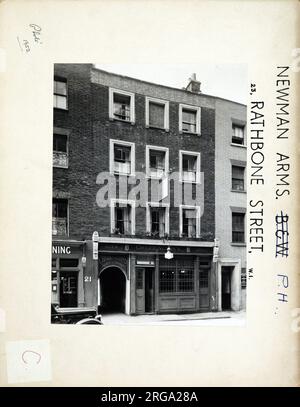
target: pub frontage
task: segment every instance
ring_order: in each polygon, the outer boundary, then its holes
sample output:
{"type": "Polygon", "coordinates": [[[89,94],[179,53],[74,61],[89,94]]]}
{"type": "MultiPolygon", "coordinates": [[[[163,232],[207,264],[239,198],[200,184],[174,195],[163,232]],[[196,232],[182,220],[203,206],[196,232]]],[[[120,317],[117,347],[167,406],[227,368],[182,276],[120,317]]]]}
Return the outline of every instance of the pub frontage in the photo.
{"type": "Polygon", "coordinates": [[[176,241],[162,243],[162,240],[130,239],[119,239],[122,243],[113,238],[105,237],[99,239],[98,280],[98,286],[97,299],[100,312],[122,312],[130,315],[134,315],[150,313],[197,312],[213,310],[217,310],[216,297],[216,268],[213,259],[214,242],[200,242],[190,241],[190,246],[186,247],[186,242],[176,241]]]}
{"type": "Polygon", "coordinates": [[[191,313],[240,309],[241,295],[239,284],[241,273],[240,261],[233,263],[228,259],[218,258],[218,246],[216,242],[171,240],[167,241],[152,239],[99,237],[97,233],[92,240],[81,241],[71,240],[54,240],[52,248],[52,265],[51,274],[52,304],[61,308],[94,307],[101,313],[123,313],[130,315],[174,313],[191,313]]]}

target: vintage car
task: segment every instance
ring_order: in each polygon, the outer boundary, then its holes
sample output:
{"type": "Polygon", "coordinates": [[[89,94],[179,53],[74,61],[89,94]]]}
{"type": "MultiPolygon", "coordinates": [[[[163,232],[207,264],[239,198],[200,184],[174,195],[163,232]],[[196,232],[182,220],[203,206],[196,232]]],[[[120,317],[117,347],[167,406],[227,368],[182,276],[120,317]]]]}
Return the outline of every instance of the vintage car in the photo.
{"type": "Polygon", "coordinates": [[[92,324],[103,325],[100,314],[97,314],[96,308],[90,307],[63,308],[61,308],[57,305],[51,304],[51,323],[66,324],[92,324]]]}

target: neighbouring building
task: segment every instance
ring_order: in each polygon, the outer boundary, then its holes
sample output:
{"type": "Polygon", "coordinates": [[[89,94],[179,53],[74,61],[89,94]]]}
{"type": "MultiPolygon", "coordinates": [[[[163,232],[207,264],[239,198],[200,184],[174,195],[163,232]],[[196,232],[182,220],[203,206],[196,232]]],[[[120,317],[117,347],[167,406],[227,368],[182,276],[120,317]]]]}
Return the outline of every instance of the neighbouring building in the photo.
{"type": "Polygon", "coordinates": [[[130,314],[214,311],[226,309],[239,310],[245,307],[245,292],[246,246],[245,242],[246,184],[246,106],[233,102],[201,93],[200,83],[193,74],[185,89],[172,88],[103,71],[90,64],[54,64],[53,180],[52,257],[52,302],[62,307],[98,306],[102,312],[123,312],[130,314]]]}

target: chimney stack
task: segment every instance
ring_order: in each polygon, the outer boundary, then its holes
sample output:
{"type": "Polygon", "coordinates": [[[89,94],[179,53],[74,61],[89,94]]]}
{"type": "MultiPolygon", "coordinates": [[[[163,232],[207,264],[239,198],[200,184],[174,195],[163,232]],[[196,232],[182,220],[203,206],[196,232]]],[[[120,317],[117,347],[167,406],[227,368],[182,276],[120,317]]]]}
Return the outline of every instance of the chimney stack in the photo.
{"type": "Polygon", "coordinates": [[[188,91],[195,93],[201,93],[200,86],[201,86],[201,82],[196,79],[196,73],[192,73],[191,77],[189,78],[189,82],[186,88],[184,88],[188,91]]]}

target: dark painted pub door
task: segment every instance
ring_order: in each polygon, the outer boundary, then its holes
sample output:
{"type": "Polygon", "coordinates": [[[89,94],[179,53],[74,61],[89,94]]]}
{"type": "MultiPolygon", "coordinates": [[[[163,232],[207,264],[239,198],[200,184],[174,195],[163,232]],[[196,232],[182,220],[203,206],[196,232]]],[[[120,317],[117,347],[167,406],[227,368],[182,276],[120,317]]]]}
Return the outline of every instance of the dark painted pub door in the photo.
{"type": "Polygon", "coordinates": [[[222,269],[222,310],[231,310],[231,281],[232,269],[231,267],[223,266],[222,269]]]}
{"type": "Polygon", "coordinates": [[[60,307],[64,308],[65,307],[77,307],[78,305],[77,294],[78,296],[78,272],[71,272],[67,271],[69,272],[60,272],[60,307]]]}
{"type": "Polygon", "coordinates": [[[136,270],[136,313],[150,313],[154,311],[154,268],[150,267],[143,268],[139,267],[136,270]]]}
{"type": "Polygon", "coordinates": [[[209,310],[209,297],[210,299],[209,290],[209,270],[208,268],[204,268],[199,270],[199,306],[200,310],[209,310]]]}

